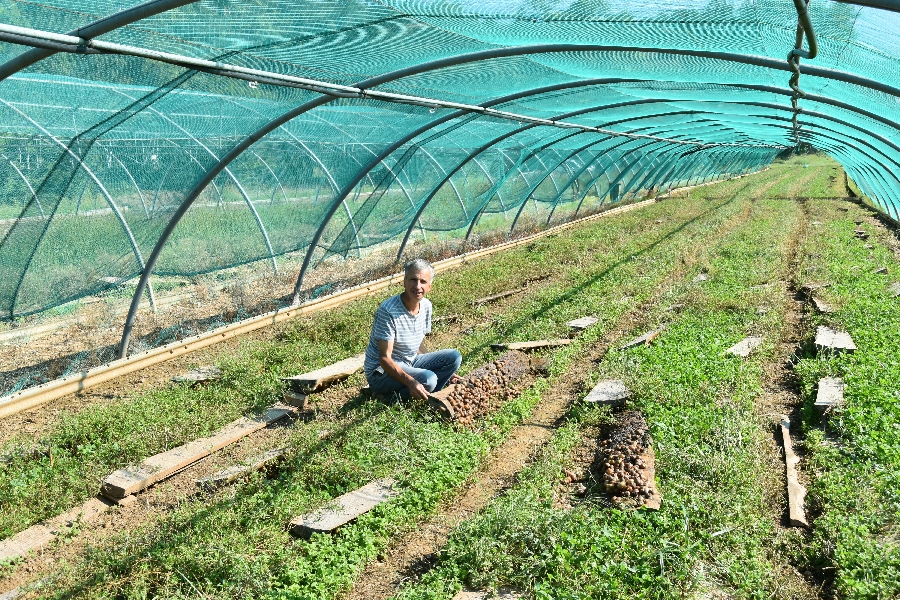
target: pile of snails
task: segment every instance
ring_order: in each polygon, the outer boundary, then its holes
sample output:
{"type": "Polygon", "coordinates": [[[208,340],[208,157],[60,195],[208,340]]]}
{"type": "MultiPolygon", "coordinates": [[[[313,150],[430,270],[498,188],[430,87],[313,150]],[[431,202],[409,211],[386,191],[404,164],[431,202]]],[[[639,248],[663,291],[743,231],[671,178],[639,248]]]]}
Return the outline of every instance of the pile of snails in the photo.
{"type": "Polygon", "coordinates": [[[646,470],[649,466],[642,456],[650,445],[651,441],[647,424],[639,411],[627,411],[622,414],[606,439],[602,440],[597,451],[601,488],[614,499],[626,500],[633,499],[642,502],[653,495],[652,482],[647,481],[646,470]]]}
{"type": "Polygon", "coordinates": [[[509,351],[496,360],[471,372],[462,383],[458,385],[446,396],[446,401],[452,408],[456,416],[456,421],[464,425],[471,424],[476,417],[492,410],[497,402],[513,398],[520,392],[517,382],[530,371],[530,362],[528,357],[521,352],[509,351]]]}

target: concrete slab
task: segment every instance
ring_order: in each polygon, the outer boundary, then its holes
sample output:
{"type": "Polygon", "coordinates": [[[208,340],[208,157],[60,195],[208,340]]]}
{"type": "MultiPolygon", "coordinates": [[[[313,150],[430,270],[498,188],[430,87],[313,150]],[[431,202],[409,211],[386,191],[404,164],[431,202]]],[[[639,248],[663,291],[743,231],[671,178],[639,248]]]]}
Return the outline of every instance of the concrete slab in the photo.
{"type": "Polygon", "coordinates": [[[819,352],[827,351],[836,352],[854,352],[857,348],[850,335],[845,332],[833,330],[825,326],[818,326],[814,344],[819,352]]]}
{"type": "Polygon", "coordinates": [[[827,377],[819,380],[817,394],[814,406],[820,414],[824,414],[835,407],[843,404],[844,398],[844,391],[845,385],[841,378],[833,378],[827,377]]]}
{"type": "Polygon", "coordinates": [[[612,406],[620,406],[630,397],[630,393],[623,381],[618,379],[607,379],[599,382],[588,394],[584,399],[585,402],[592,403],[604,404],[612,406]]]}
{"type": "Polygon", "coordinates": [[[742,357],[747,357],[756,348],[762,343],[763,339],[762,337],[754,336],[749,336],[729,348],[724,352],[742,357]]]}
{"type": "Polygon", "coordinates": [[[588,316],[573,320],[566,323],[570,328],[577,330],[583,330],[597,323],[600,320],[597,318],[592,316],[588,316]]]}

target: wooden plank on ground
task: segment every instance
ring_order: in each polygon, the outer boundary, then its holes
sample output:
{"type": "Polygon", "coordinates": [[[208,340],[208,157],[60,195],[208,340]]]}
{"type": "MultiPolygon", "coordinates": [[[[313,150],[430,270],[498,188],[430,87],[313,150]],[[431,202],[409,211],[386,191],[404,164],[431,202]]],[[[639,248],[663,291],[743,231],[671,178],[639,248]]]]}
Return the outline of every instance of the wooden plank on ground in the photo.
{"type": "Polygon", "coordinates": [[[524,292],[526,288],[522,288],[518,289],[510,290],[485,297],[477,299],[473,302],[476,304],[481,304],[488,303],[494,301],[519,293],[524,292]]]}
{"type": "Polygon", "coordinates": [[[577,330],[583,330],[597,323],[599,320],[597,317],[589,316],[573,320],[566,323],[570,328],[577,330]]]}
{"type": "Polygon", "coordinates": [[[648,345],[659,336],[666,327],[666,325],[662,325],[658,328],[650,331],[629,341],[619,349],[624,350],[632,348],[642,344],[648,345]]]}
{"type": "Polygon", "coordinates": [[[101,487],[101,493],[112,500],[120,499],[140,491],[150,486],[222,448],[290,414],[296,414],[292,408],[270,408],[263,416],[251,418],[243,417],[229,424],[210,437],[198,439],[173,449],[148,458],[138,467],[121,469],[108,476],[101,487]]]}
{"type": "Polygon", "coordinates": [[[182,375],[172,377],[172,381],[175,382],[199,383],[216,380],[221,378],[222,374],[221,370],[217,367],[213,366],[203,366],[182,375]]]}
{"type": "Polygon", "coordinates": [[[900,282],[893,282],[889,287],[889,291],[893,297],[900,297],[900,282]]]}
{"type": "Polygon", "coordinates": [[[835,378],[827,377],[819,380],[818,385],[817,394],[814,406],[820,414],[824,414],[843,403],[844,397],[844,389],[845,385],[841,378],[835,378]]]}
{"type": "Polygon", "coordinates": [[[104,512],[112,505],[108,502],[97,498],[92,498],[83,504],[43,523],[39,523],[0,542],[0,563],[24,556],[30,551],[39,549],[47,545],[55,539],[57,535],[64,532],[76,524],[89,522],[104,512]]]}
{"type": "Polygon", "coordinates": [[[825,326],[818,326],[815,341],[815,345],[818,351],[847,352],[852,352],[857,349],[849,333],[833,330],[825,326]]]}
{"type": "Polygon", "coordinates": [[[622,380],[616,379],[601,380],[589,393],[584,399],[585,402],[603,404],[611,406],[621,406],[630,397],[630,393],[622,380]]]}
{"type": "Polygon", "coordinates": [[[694,283],[699,283],[704,282],[709,280],[709,275],[706,271],[698,273],[698,274],[693,280],[694,283]]]}
{"type": "Polygon", "coordinates": [[[549,347],[554,347],[568,345],[572,343],[572,339],[556,339],[554,340],[543,340],[520,342],[501,343],[491,344],[492,349],[497,350],[528,350],[549,347]]]}
{"type": "Polygon", "coordinates": [[[730,347],[724,352],[742,357],[746,357],[763,342],[763,337],[753,336],[749,336],[730,347]]]}
{"type": "Polygon", "coordinates": [[[799,482],[796,467],[799,462],[799,457],[794,453],[790,436],[790,421],[786,418],[781,421],[780,427],[782,435],[785,457],[788,501],[789,507],[789,522],[791,526],[797,527],[801,526],[808,527],[804,507],[804,502],[807,491],[799,482]]]}
{"type": "Polygon", "coordinates": [[[317,391],[332,383],[345,379],[363,368],[365,353],[361,353],[320,369],[292,377],[283,378],[290,386],[293,391],[298,393],[307,394],[317,391]]]}
{"type": "Polygon", "coordinates": [[[252,459],[245,464],[233,466],[208,477],[194,481],[198,486],[206,491],[213,491],[218,488],[233,482],[281,459],[286,452],[286,448],[277,448],[266,452],[252,459]]]}
{"type": "Polygon", "coordinates": [[[292,535],[306,539],[310,538],[313,533],[330,533],[399,494],[399,491],[393,490],[394,480],[387,478],[374,481],[356,490],[343,495],[337,498],[328,506],[312,513],[295,518],[290,524],[290,531],[292,535]]]}

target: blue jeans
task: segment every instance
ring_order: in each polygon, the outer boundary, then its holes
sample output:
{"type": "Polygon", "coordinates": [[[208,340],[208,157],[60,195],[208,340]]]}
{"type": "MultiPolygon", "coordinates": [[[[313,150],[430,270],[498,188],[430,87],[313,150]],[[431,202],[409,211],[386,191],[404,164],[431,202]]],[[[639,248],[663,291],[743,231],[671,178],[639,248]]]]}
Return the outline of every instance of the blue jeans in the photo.
{"type": "MultiPolygon", "coordinates": [[[[416,356],[412,366],[401,363],[397,363],[404,372],[408,374],[421,384],[429,393],[443,388],[460,367],[462,359],[461,354],[455,349],[445,349],[416,356]]],[[[385,373],[377,371],[366,377],[373,393],[385,395],[396,393],[402,398],[409,398],[410,394],[407,386],[385,373]]]]}

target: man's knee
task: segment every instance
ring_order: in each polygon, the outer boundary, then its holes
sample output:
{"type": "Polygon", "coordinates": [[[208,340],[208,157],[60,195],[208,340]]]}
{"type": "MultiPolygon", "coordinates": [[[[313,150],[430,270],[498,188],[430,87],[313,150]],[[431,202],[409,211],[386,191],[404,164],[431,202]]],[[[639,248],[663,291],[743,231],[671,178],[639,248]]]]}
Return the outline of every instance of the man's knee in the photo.
{"type": "Polygon", "coordinates": [[[417,378],[426,390],[430,392],[433,392],[437,386],[438,378],[434,372],[428,370],[422,372],[422,379],[417,378]]]}
{"type": "Polygon", "coordinates": [[[454,372],[460,368],[462,361],[462,355],[458,350],[454,349],[449,349],[450,356],[453,361],[453,366],[454,372]]]}

